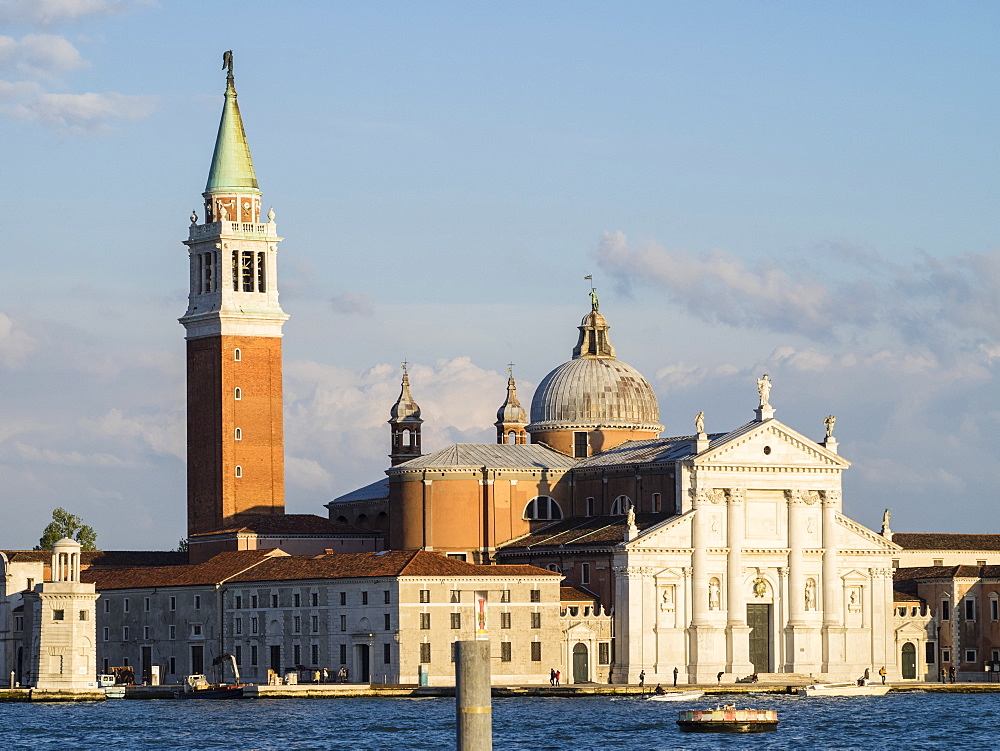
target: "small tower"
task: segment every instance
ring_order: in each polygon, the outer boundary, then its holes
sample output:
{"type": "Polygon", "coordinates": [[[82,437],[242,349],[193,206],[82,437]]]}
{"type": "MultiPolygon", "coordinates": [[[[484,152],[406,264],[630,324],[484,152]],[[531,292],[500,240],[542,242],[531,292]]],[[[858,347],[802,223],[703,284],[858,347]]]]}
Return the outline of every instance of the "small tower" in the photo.
{"type": "Polygon", "coordinates": [[[509,374],[506,400],[497,412],[497,420],[495,424],[497,431],[497,444],[527,444],[527,435],[526,428],[528,423],[527,414],[517,398],[515,380],[512,374],[513,362],[508,367],[509,374]]]}
{"type": "Polygon", "coordinates": [[[420,416],[420,409],[411,395],[407,366],[404,361],[400,396],[391,409],[389,423],[391,431],[391,450],[390,457],[392,467],[402,463],[421,456],[421,425],[423,421],[420,416]]]}
{"type": "Polygon", "coordinates": [[[288,317],[279,306],[277,280],[277,236],[273,210],[261,219],[261,197],[237,101],[230,52],[223,59],[228,71],[224,105],[204,198],[204,224],[193,212],[189,229],[190,287],[188,309],[180,321],[187,331],[187,425],[188,535],[218,530],[233,522],[241,514],[284,514],[281,327],[288,317]]]}
{"type": "Polygon", "coordinates": [[[81,544],[69,538],[62,538],[53,545],[49,580],[37,585],[33,591],[25,594],[26,631],[31,634],[30,649],[28,653],[28,678],[34,687],[40,689],[77,689],[96,688],[96,637],[95,604],[98,597],[93,583],[80,583],[81,544]]]}

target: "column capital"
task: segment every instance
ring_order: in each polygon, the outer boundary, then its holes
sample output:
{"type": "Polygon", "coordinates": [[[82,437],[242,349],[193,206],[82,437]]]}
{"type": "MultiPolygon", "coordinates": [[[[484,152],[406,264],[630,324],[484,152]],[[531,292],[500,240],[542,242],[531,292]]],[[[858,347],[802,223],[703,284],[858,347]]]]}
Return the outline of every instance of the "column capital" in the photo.
{"type": "Polygon", "coordinates": [[[729,505],[739,505],[744,503],[746,494],[746,488],[729,488],[725,489],[726,497],[729,505]]]}

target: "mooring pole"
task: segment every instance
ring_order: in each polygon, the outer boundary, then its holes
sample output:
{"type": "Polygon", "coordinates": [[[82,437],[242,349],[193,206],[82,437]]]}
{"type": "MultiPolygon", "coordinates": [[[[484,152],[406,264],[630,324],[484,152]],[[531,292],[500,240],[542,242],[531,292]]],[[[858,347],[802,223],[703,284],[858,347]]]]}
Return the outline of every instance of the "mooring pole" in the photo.
{"type": "Polygon", "coordinates": [[[486,641],[460,641],[455,643],[456,653],[456,713],[457,751],[492,751],[491,670],[489,660],[490,643],[486,641]]]}

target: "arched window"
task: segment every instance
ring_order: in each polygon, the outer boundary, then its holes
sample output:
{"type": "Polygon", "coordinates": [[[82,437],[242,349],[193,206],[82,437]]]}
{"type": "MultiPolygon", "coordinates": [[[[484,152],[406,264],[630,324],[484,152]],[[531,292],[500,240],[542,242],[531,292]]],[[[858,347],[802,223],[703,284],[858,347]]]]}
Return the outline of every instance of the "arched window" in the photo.
{"type": "Polygon", "coordinates": [[[507,433],[507,442],[510,446],[516,444],[516,432],[512,430],[507,433]]]}
{"type": "Polygon", "coordinates": [[[652,510],[655,512],[661,512],[661,493],[652,493],[652,510]]]}
{"type": "Polygon", "coordinates": [[[594,497],[587,497],[585,503],[585,516],[594,516],[594,497]]]}
{"type": "Polygon", "coordinates": [[[546,566],[547,570],[559,573],[562,573],[562,571],[558,564],[551,563],[546,566]]]}
{"type": "Polygon", "coordinates": [[[239,348],[235,348],[234,353],[234,361],[238,361],[237,362],[241,361],[241,351],[239,348]]]}
{"type": "Polygon", "coordinates": [[[627,513],[628,508],[632,506],[632,503],[629,497],[624,495],[620,495],[613,502],[610,513],[612,515],[623,515],[627,513]]]}
{"type": "Polygon", "coordinates": [[[234,432],[234,437],[236,441],[238,441],[242,440],[242,433],[241,428],[236,428],[234,432]]]}
{"type": "Polygon", "coordinates": [[[523,518],[527,520],[558,520],[563,518],[561,508],[554,498],[546,496],[538,496],[527,504],[524,511],[523,518]]]}
{"type": "Polygon", "coordinates": [[[242,477],[242,467],[238,465],[235,468],[235,477],[240,478],[242,477]]]}
{"type": "Polygon", "coordinates": [[[234,391],[234,399],[237,400],[241,400],[242,398],[242,392],[240,387],[236,387],[234,391]]]}

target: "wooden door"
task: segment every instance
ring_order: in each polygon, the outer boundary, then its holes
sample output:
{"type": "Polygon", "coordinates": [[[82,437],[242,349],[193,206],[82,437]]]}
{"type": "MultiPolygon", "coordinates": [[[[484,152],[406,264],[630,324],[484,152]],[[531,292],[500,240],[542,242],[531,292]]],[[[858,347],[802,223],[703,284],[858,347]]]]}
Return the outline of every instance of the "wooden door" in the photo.
{"type": "Polygon", "coordinates": [[[771,673],[771,631],[770,627],[771,615],[771,604],[752,603],[747,605],[747,623],[751,630],[749,637],[749,653],[750,659],[756,673],[771,673]]]}

